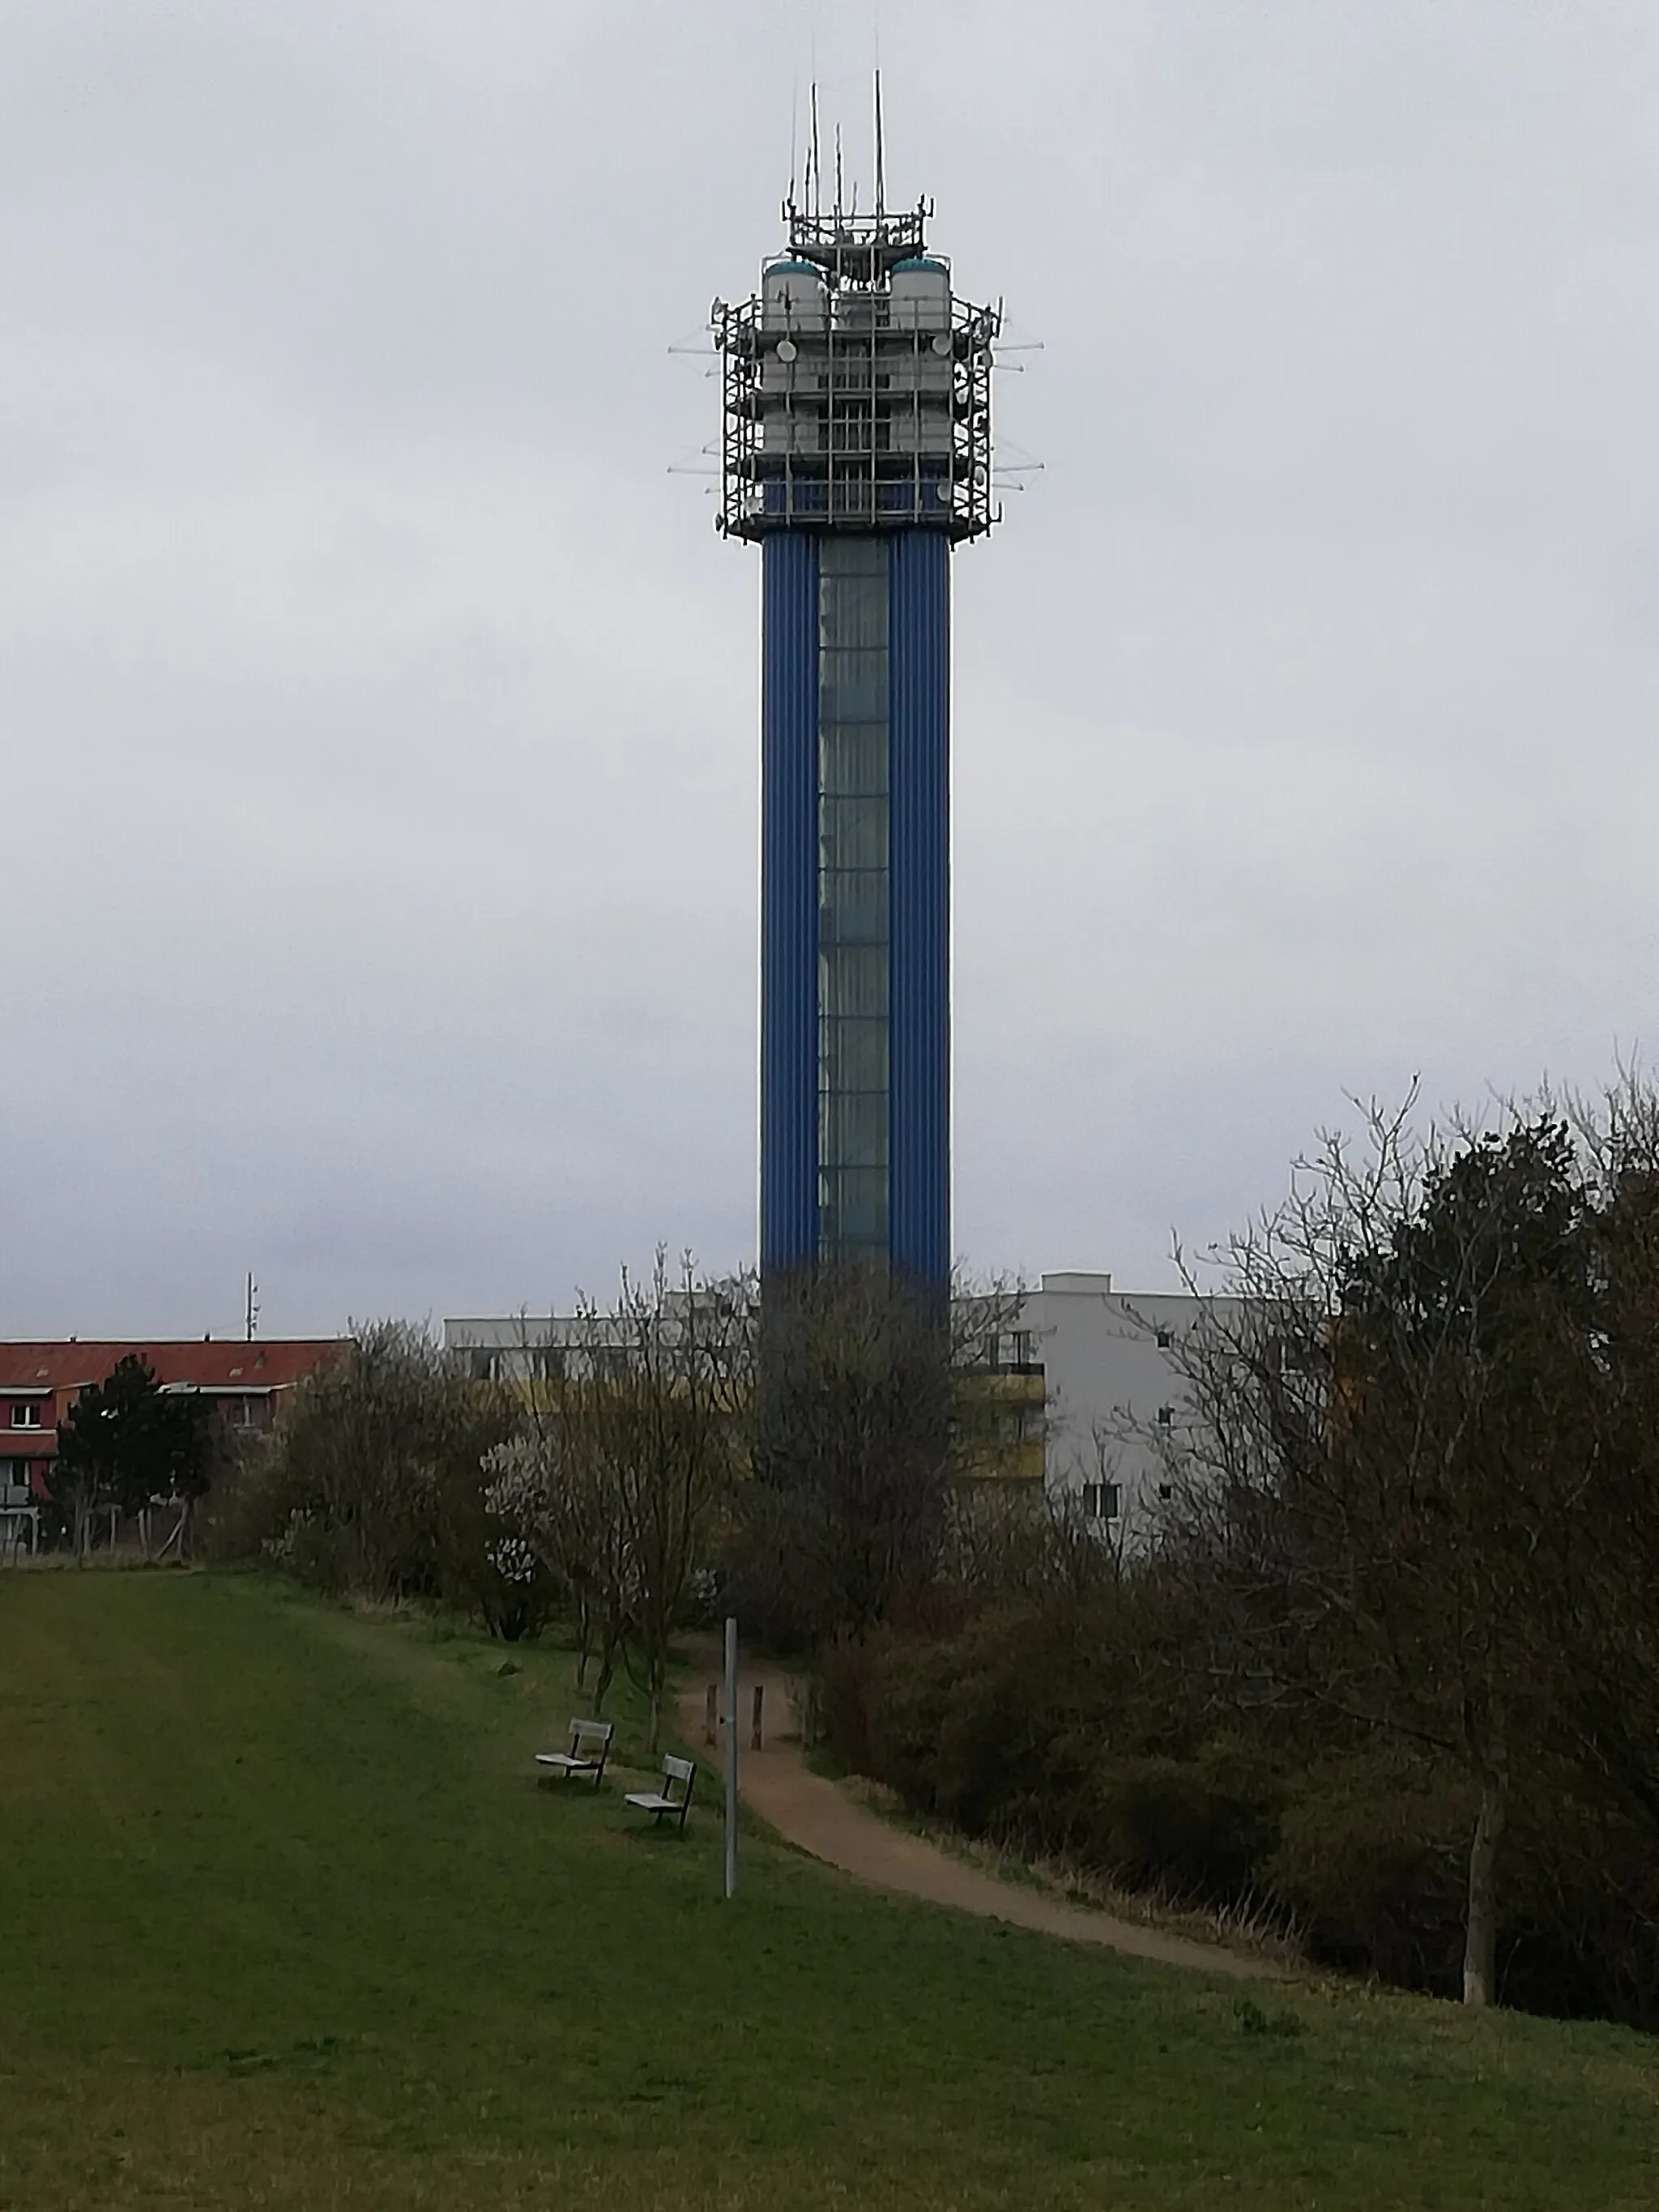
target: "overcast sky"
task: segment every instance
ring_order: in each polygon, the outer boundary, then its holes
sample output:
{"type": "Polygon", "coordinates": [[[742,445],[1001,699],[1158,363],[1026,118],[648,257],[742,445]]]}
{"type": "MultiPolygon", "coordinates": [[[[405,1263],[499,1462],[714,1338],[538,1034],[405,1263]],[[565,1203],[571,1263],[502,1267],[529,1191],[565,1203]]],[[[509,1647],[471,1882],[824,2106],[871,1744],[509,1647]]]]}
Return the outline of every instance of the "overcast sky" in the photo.
{"type": "Polygon", "coordinates": [[[665,1242],[722,1267],[754,1250],[758,556],[714,537],[708,479],[671,471],[716,430],[706,362],[671,351],[776,247],[795,94],[816,68],[867,173],[866,77],[879,33],[892,196],[934,195],[934,237],[969,296],[1001,296],[1030,350],[999,384],[999,432],[1044,462],[994,537],[956,561],[956,1245],[981,1268],[1109,1267],[1127,1288],[1167,1285],[1170,1230],[1201,1244],[1281,1192],[1290,1156],[1356,1091],[1469,1099],[1552,1075],[1594,1081],[1654,1030],[1658,804],[1659,11],[1632,0],[0,0],[0,1334],[231,1331],[252,1267],[269,1334],[335,1329],[350,1317],[544,1309],[665,1242]]]}

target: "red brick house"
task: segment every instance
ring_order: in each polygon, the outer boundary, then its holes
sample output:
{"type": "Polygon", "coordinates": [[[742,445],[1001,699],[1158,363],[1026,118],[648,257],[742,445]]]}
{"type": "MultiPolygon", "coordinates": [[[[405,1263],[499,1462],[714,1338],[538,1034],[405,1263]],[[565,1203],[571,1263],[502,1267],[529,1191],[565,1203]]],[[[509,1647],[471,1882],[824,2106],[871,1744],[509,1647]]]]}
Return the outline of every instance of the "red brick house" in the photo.
{"type": "Polygon", "coordinates": [[[340,1356],[346,1340],[158,1341],[83,1341],[73,1340],[46,1342],[0,1342],[0,1538],[5,1537],[9,1518],[30,1514],[47,1496],[46,1475],[57,1450],[57,1424],[85,1387],[105,1381],[122,1358],[135,1353],[148,1363],[161,1386],[198,1391],[217,1401],[233,1428],[248,1432],[269,1428],[282,1398],[303,1377],[340,1356]]]}

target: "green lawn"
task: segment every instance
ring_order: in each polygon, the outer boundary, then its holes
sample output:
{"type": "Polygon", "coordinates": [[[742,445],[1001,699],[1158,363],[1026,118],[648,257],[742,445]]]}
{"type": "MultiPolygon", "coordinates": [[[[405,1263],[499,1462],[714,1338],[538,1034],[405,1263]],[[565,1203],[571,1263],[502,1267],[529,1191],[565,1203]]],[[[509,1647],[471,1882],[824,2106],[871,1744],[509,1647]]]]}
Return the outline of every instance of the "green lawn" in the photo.
{"type": "Polygon", "coordinates": [[[1237,2207],[1652,2208],[1659,2200],[1659,2053],[1638,2036],[1308,1986],[1255,1993],[873,1897],[761,1840],[748,1840],[740,1899],[720,1899],[718,1822],[708,1806],[683,1844],[624,1817],[619,1794],[538,1793],[527,1759],[569,1711],[567,1657],[491,1646],[407,1623],[366,1622],[253,1578],[143,1572],[15,1572],[0,1575],[0,2200],[9,2212],[131,2206],[467,2212],[518,2207],[738,2208],[1237,2207]]]}

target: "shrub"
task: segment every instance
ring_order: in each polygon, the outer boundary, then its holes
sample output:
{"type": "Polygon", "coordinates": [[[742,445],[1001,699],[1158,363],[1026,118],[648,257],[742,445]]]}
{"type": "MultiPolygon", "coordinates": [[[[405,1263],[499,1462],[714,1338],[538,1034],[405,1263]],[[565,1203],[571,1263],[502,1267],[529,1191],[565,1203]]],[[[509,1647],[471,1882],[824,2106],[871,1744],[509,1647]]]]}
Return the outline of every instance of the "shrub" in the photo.
{"type": "Polygon", "coordinates": [[[1087,1853],[1126,1887],[1156,1888],[1179,1898],[1213,1905],[1236,1903],[1258,1891],[1279,1832],[1280,1786],[1258,1751],[1237,1741],[1224,1738],[1205,1743],[1189,1758],[1148,1755],[1100,1760],[1093,1778],[1097,1810],[1087,1853]]]}
{"type": "Polygon", "coordinates": [[[301,1383],[276,1429],[214,1491],[203,1533],[209,1557],[270,1563],[324,1592],[383,1600],[422,1597],[453,1603],[507,1640],[534,1632],[547,1619],[553,1593],[550,1579],[489,1507],[483,1461],[511,1429],[514,1408],[502,1395],[461,1374],[425,1332],[388,1322],[363,1331],[345,1358],[301,1383]]]}
{"type": "Polygon", "coordinates": [[[1469,1815],[1467,1785],[1397,1751],[1360,1753],[1299,1774],[1279,1820],[1278,1842],[1263,1871],[1272,1893],[1297,1917],[1313,1954],[1339,1966],[1372,1972],[1400,1985],[1452,1996],[1459,1988],[1462,1955],[1463,1849],[1469,1815]]]}

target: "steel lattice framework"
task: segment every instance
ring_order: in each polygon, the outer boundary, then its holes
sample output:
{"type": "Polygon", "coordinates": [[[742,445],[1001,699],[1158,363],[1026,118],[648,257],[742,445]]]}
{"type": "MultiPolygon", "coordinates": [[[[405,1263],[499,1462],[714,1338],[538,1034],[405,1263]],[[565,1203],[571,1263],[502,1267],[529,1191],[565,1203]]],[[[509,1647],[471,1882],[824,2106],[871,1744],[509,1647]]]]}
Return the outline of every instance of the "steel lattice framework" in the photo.
{"type": "Polygon", "coordinates": [[[723,368],[722,488],[717,526],[725,533],[754,540],[780,530],[880,531],[933,526],[958,543],[984,535],[1000,517],[992,491],[991,375],[1000,308],[973,305],[950,294],[945,264],[925,258],[926,201],[908,213],[861,217],[811,214],[787,204],[790,262],[774,264],[762,294],[738,304],[714,303],[711,325],[723,368]],[[904,270],[937,271],[941,281],[937,313],[900,296],[904,270]]]}

